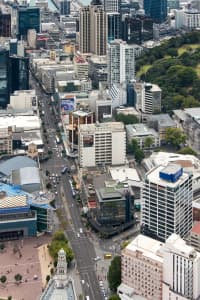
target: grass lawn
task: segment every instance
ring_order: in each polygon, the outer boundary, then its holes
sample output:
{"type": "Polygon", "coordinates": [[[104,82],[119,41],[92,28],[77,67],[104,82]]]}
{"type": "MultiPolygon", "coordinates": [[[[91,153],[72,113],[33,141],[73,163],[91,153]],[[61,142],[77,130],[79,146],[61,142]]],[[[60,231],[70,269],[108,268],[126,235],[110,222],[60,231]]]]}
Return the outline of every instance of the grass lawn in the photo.
{"type": "Polygon", "coordinates": [[[180,55],[187,51],[191,48],[191,49],[195,49],[200,47],[200,44],[187,44],[185,45],[184,45],[178,49],[178,55],[180,55]]]}
{"type": "Polygon", "coordinates": [[[151,65],[144,65],[144,67],[143,65],[137,73],[136,76],[139,77],[144,73],[145,73],[153,66],[151,65]]]}

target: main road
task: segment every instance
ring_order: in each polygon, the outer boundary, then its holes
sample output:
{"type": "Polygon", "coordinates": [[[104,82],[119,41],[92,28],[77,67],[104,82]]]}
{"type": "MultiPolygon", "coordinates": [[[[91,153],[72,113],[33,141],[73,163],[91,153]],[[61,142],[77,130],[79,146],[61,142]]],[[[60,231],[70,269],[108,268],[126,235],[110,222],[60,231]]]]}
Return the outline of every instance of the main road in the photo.
{"type": "Polygon", "coordinates": [[[89,296],[91,300],[102,300],[103,296],[100,291],[99,285],[95,271],[95,263],[94,259],[96,255],[93,244],[92,244],[87,236],[82,223],[79,208],[76,201],[73,198],[69,181],[68,175],[61,175],[62,166],[70,165],[70,162],[61,156],[61,148],[59,151],[59,146],[56,147],[55,139],[56,129],[55,115],[53,113],[50,104],[50,97],[43,93],[37,81],[31,77],[31,86],[35,89],[39,99],[40,104],[44,113],[44,117],[43,121],[48,135],[48,147],[52,152],[51,158],[47,161],[42,163],[41,167],[42,167],[44,174],[47,169],[51,174],[58,174],[61,178],[56,188],[58,194],[57,199],[57,205],[63,209],[63,214],[65,215],[68,222],[66,232],[74,253],[76,261],[76,268],[79,273],[84,294],[89,296]]]}

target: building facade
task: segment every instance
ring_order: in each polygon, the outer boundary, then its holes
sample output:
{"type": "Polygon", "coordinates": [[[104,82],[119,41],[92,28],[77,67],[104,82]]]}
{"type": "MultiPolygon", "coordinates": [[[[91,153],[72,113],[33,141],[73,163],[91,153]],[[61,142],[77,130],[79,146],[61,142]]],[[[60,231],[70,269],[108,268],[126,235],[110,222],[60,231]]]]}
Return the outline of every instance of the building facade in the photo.
{"type": "Polygon", "coordinates": [[[167,0],[144,0],[143,4],[145,12],[146,15],[151,17],[154,21],[156,23],[161,23],[165,21],[167,16],[167,0]]]}
{"type": "Polygon", "coordinates": [[[19,8],[18,13],[18,35],[20,39],[22,35],[26,37],[26,36],[29,29],[35,29],[37,33],[40,32],[40,9],[36,7],[22,7],[24,8],[19,8]]]}
{"type": "Polygon", "coordinates": [[[119,39],[121,35],[120,25],[121,23],[121,18],[120,13],[116,13],[118,12],[114,13],[107,13],[107,41],[108,43],[116,39],[119,39]]]}
{"type": "Polygon", "coordinates": [[[192,202],[193,198],[192,175],[183,171],[182,167],[176,164],[170,164],[167,166],[158,166],[149,171],[146,175],[142,192],[142,229],[145,234],[160,240],[164,241],[173,233],[179,234],[182,238],[187,236],[189,234],[192,227],[192,202]]]}
{"type": "MultiPolygon", "coordinates": [[[[163,244],[155,240],[140,234],[122,251],[121,260],[122,285],[123,283],[130,288],[133,288],[135,294],[144,297],[144,299],[153,300],[162,300],[162,288],[163,266],[163,259],[161,251],[163,244]]],[[[120,287],[117,289],[120,290],[120,287]]]]}
{"type": "Polygon", "coordinates": [[[135,78],[135,66],[136,46],[134,45],[129,45],[125,42],[121,40],[115,40],[109,43],[108,46],[107,50],[108,70],[108,86],[111,88],[113,84],[119,84],[126,83],[131,80],[135,78]]]}
{"type": "Polygon", "coordinates": [[[164,267],[163,276],[163,297],[162,299],[166,300],[170,299],[175,300],[199,299],[200,295],[200,284],[199,286],[200,278],[200,253],[196,251],[193,247],[186,245],[186,242],[177,235],[173,233],[167,240],[165,244],[164,251],[164,262],[163,269],[164,267]]]}
{"type": "Polygon", "coordinates": [[[116,12],[119,13],[120,11],[121,0],[104,0],[103,3],[104,9],[106,13],[112,13],[116,12]]]}
{"type": "Polygon", "coordinates": [[[8,51],[4,49],[0,49],[0,106],[1,108],[5,108],[9,102],[9,90],[10,86],[9,75],[9,53],[8,51]]]}
{"type": "Polygon", "coordinates": [[[14,91],[23,90],[28,90],[29,88],[29,58],[25,57],[20,57],[12,56],[14,57],[10,57],[10,71],[11,69],[10,76],[10,93],[13,93],[14,91]]]}
{"type": "Polygon", "coordinates": [[[110,122],[108,123],[91,124],[85,125],[80,125],[79,134],[79,141],[78,145],[79,157],[79,165],[82,167],[91,167],[101,165],[120,165],[125,163],[126,157],[126,135],[123,123],[117,122],[110,122]]]}

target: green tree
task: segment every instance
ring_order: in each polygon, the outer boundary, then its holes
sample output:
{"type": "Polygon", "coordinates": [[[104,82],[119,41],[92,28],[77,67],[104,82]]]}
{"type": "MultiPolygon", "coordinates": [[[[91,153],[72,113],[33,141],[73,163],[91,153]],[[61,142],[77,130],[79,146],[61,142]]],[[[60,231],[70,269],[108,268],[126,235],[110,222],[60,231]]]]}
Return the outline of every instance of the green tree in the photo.
{"type": "Polygon", "coordinates": [[[182,148],[177,152],[180,154],[188,154],[192,155],[197,156],[197,154],[192,148],[188,147],[184,147],[182,148]]]}
{"type": "Polygon", "coordinates": [[[0,278],[1,283],[4,284],[6,283],[7,279],[8,278],[4,275],[3,274],[0,278]]]}
{"type": "Polygon", "coordinates": [[[8,299],[6,300],[12,300],[12,296],[8,296],[8,299]]]}
{"type": "Polygon", "coordinates": [[[48,190],[52,188],[52,185],[49,181],[46,185],[46,187],[48,190]]]}
{"type": "Polygon", "coordinates": [[[17,273],[14,277],[17,284],[19,284],[20,283],[22,279],[22,275],[18,273],[18,275],[17,273]]]}
{"type": "Polygon", "coordinates": [[[154,143],[154,139],[153,138],[149,136],[149,137],[146,138],[144,142],[144,147],[147,148],[151,148],[154,143]]]}
{"type": "Polygon", "coordinates": [[[66,258],[68,263],[70,263],[74,257],[73,251],[72,250],[69,246],[68,244],[68,240],[67,240],[65,235],[63,231],[57,231],[54,235],[52,239],[52,241],[50,245],[49,246],[49,252],[52,257],[53,257],[54,261],[58,261],[57,260],[58,253],[61,248],[63,248],[66,253],[66,258]]]}
{"type": "Polygon", "coordinates": [[[125,125],[138,123],[139,122],[138,118],[134,115],[131,114],[125,115],[121,113],[117,114],[115,118],[117,120],[115,121],[123,122],[125,125]]]}
{"type": "Polygon", "coordinates": [[[50,279],[50,275],[47,275],[46,278],[47,283],[48,283],[50,279]]]}
{"type": "Polygon", "coordinates": [[[120,297],[116,294],[115,294],[111,296],[110,295],[109,300],[120,300],[120,297]]]}
{"type": "Polygon", "coordinates": [[[121,257],[119,256],[115,256],[111,262],[111,264],[108,271],[108,278],[109,288],[114,292],[116,292],[117,288],[121,283],[121,257]]]}
{"type": "Polygon", "coordinates": [[[132,139],[131,144],[131,148],[133,153],[137,152],[135,151],[139,149],[138,143],[136,139],[132,139]]]}
{"type": "Polygon", "coordinates": [[[134,154],[136,162],[138,162],[140,164],[145,157],[144,153],[142,149],[138,149],[134,152],[136,153],[134,154]]]}
{"type": "Polygon", "coordinates": [[[185,143],[186,139],[186,135],[180,130],[182,129],[176,128],[167,128],[166,131],[165,138],[166,142],[177,148],[181,145],[179,144],[185,143]]]}
{"type": "Polygon", "coordinates": [[[2,252],[5,248],[5,244],[4,243],[0,243],[0,251],[2,252]]]}

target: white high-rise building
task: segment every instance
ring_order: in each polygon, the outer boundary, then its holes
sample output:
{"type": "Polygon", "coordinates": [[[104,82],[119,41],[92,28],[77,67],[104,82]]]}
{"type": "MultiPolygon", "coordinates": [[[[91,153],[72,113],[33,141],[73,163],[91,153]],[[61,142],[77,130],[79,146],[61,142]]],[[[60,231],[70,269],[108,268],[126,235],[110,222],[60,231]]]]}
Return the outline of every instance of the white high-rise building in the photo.
{"type": "Polygon", "coordinates": [[[179,235],[173,234],[167,239],[165,244],[164,251],[163,279],[163,300],[189,300],[187,299],[195,300],[200,299],[200,253],[196,251],[193,247],[186,245],[185,241],[181,239],[179,235]]]}
{"type": "Polygon", "coordinates": [[[135,105],[137,110],[142,112],[151,114],[156,112],[160,112],[161,110],[161,101],[162,91],[158,85],[144,82],[135,82],[134,84],[133,82],[135,97],[135,105]]]}
{"type": "Polygon", "coordinates": [[[79,130],[79,139],[78,143],[79,157],[79,165],[82,167],[91,167],[101,165],[120,165],[125,164],[126,156],[126,134],[124,124],[120,122],[108,122],[106,123],[88,124],[80,125],[79,130]]]}
{"type": "Polygon", "coordinates": [[[170,164],[167,166],[158,166],[149,171],[146,175],[144,185],[142,189],[142,221],[143,231],[145,234],[153,236],[158,239],[164,241],[173,233],[179,234],[182,238],[188,235],[192,227],[192,203],[193,197],[192,174],[184,172],[181,166],[174,164],[170,164]]]}
{"type": "Polygon", "coordinates": [[[108,66],[108,84],[110,88],[111,88],[113,84],[118,84],[127,83],[135,78],[135,59],[137,46],[135,45],[129,45],[125,42],[121,40],[114,40],[108,44],[107,52],[108,66]]]}

